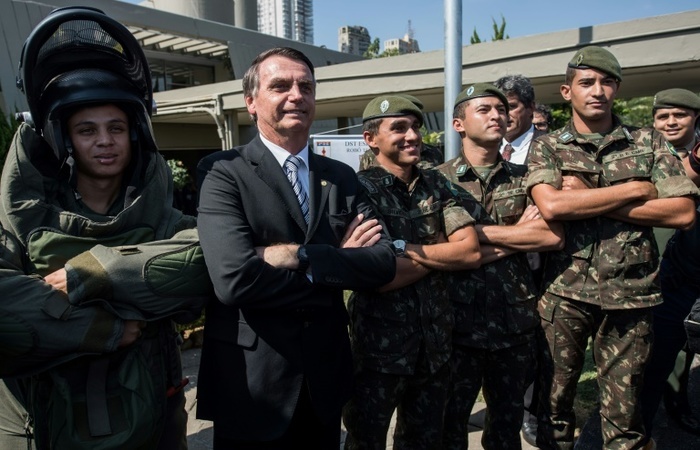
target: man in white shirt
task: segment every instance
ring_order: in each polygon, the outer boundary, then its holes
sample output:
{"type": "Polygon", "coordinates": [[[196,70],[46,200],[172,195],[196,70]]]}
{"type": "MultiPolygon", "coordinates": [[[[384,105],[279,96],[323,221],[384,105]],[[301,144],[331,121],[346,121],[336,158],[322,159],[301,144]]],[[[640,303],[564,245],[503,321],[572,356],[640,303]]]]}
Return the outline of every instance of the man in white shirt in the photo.
{"type": "Polygon", "coordinates": [[[533,127],[532,123],[535,106],[535,96],[533,87],[529,79],[522,75],[508,75],[498,79],[494,84],[498,88],[504,92],[508,100],[509,112],[506,134],[501,145],[500,152],[505,159],[515,164],[527,164],[527,158],[532,140],[543,133],[533,127]]]}

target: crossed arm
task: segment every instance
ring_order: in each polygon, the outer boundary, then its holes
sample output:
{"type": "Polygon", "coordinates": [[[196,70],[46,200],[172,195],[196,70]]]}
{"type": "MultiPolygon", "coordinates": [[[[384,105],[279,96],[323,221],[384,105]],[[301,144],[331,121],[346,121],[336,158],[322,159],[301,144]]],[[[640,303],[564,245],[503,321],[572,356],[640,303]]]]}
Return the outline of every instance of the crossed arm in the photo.
{"type": "Polygon", "coordinates": [[[562,190],[558,190],[551,186],[543,184],[532,187],[532,196],[541,211],[546,210],[542,214],[546,220],[575,220],[604,215],[613,219],[639,225],[686,229],[693,226],[695,219],[695,211],[694,200],[688,196],[657,199],[657,191],[652,183],[645,181],[635,181],[602,188],[591,188],[574,176],[563,176],[562,181],[562,190]]]}
{"type": "Polygon", "coordinates": [[[481,256],[479,245],[474,226],[470,225],[455,230],[446,240],[442,234],[439,243],[427,245],[417,244],[406,244],[405,257],[397,258],[396,276],[391,282],[379,289],[380,293],[400,288],[411,284],[421,279],[433,270],[453,271],[479,268],[481,256]]]}
{"type": "Polygon", "coordinates": [[[525,210],[516,225],[477,225],[476,229],[481,249],[482,256],[481,263],[486,264],[517,252],[535,252],[563,249],[564,241],[564,230],[562,224],[558,222],[546,222],[541,216],[537,207],[530,204],[525,210]]]}

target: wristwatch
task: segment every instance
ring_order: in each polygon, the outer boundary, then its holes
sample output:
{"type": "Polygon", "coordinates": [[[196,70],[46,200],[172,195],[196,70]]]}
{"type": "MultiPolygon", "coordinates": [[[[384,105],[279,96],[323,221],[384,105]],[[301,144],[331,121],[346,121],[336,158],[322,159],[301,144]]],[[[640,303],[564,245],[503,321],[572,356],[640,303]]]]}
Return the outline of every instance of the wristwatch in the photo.
{"type": "Polygon", "coordinates": [[[302,245],[298,247],[297,253],[298,265],[297,271],[306,272],[310,265],[310,261],[309,261],[305,246],[302,245]]]}
{"type": "Polygon", "coordinates": [[[397,239],[392,242],[392,246],[396,257],[405,257],[406,246],[406,242],[405,240],[397,239]]]}

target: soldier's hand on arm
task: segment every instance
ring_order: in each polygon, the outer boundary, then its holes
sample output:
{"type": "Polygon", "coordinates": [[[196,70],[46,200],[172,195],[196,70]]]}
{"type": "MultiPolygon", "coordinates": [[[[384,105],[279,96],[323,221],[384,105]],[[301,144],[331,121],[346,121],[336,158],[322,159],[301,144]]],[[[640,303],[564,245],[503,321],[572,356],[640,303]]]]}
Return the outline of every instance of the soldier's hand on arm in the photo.
{"type": "Polygon", "coordinates": [[[361,212],[353,220],[349,225],[341,242],[341,248],[347,248],[370,247],[377,243],[380,240],[382,227],[379,223],[377,219],[371,219],[363,222],[364,216],[361,212]]]}
{"type": "Polygon", "coordinates": [[[44,277],[45,282],[51,285],[55,289],[63,292],[67,294],[68,293],[67,282],[67,273],[65,269],[61,268],[48,275],[44,277]]]}
{"type": "Polygon", "coordinates": [[[568,175],[564,175],[566,176],[562,176],[562,190],[571,190],[588,189],[593,187],[586,183],[580,178],[576,176],[568,175]]]}
{"type": "Polygon", "coordinates": [[[432,269],[449,271],[474,269],[479,267],[481,257],[479,246],[478,237],[474,226],[470,225],[459,228],[449,235],[447,243],[440,243],[429,245],[407,244],[406,249],[406,256],[432,269]]]}
{"type": "Polygon", "coordinates": [[[142,335],[142,330],[146,324],[144,321],[128,320],[124,322],[124,330],[120,341],[117,347],[122,348],[131,345],[137,341],[142,335]]]}
{"type": "Polygon", "coordinates": [[[521,216],[516,224],[519,224],[542,218],[538,209],[535,205],[528,205],[521,216]]]}

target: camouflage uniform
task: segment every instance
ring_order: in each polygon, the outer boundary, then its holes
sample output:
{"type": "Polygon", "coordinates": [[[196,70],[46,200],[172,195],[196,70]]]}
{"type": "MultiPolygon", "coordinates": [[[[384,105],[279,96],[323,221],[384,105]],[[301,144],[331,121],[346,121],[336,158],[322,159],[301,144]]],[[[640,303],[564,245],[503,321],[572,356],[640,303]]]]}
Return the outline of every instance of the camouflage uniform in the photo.
{"type": "MultiPolygon", "coordinates": [[[[523,417],[523,397],[528,384],[525,375],[534,364],[535,329],[539,323],[535,307],[536,289],[525,253],[516,253],[473,270],[455,273],[450,284],[455,314],[455,331],[453,337],[453,392],[446,411],[443,449],[463,449],[467,447],[467,422],[478,393],[482,388],[487,405],[486,425],[482,437],[483,448],[520,448],[521,442],[519,433],[523,417]]],[[[476,200],[485,208],[486,214],[476,217],[477,223],[488,225],[513,225],[519,220],[528,204],[525,186],[527,167],[506,162],[499,155],[497,164],[484,181],[466,159],[461,155],[437,168],[461,191],[460,197],[468,202],[476,200]]]]}
{"type": "MultiPolygon", "coordinates": [[[[433,168],[440,164],[444,161],[444,157],[442,151],[437,147],[423,143],[421,148],[420,161],[416,166],[423,169],[433,168]]],[[[372,150],[368,149],[360,158],[359,168],[358,171],[366,170],[371,167],[380,165],[376,161],[376,156],[372,150]]]]}
{"type": "MultiPolygon", "coordinates": [[[[394,443],[395,448],[436,448],[442,428],[442,417],[448,393],[450,370],[448,362],[451,351],[453,316],[442,272],[435,271],[409,286],[387,292],[354,292],[347,303],[352,323],[350,329],[355,371],[355,386],[354,395],[344,409],[343,417],[348,433],[345,443],[347,449],[385,448],[387,433],[394,408],[399,407],[394,443]]],[[[419,175],[408,186],[379,165],[359,173],[359,179],[386,225],[386,231],[394,239],[402,239],[415,244],[436,244],[441,233],[448,236],[457,229],[475,223],[470,214],[456,204],[448,182],[436,172],[417,170],[419,175]]]]}
{"type": "MultiPolygon", "coordinates": [[[[594,355],[597,366],[603,439],[606,448],[631,448],[641,443],[644,435],[638,399],[643,374],[653,338],[651,327],[651,307],[661,302],[659,288],[655,281],[658,270],[658,252],[651,228],[599,216],[565,223],[565,249],[549,253],[543,277],[544,294],[538,306],[549,349],[544,371],[542,406],[545,410],[539,429],[538,439],[543,447],[573,448],[575,420],[573,402],[589,336],[593,337],[594,355]]],[[[695,195],[697,191],[660,133],[650,130],[623,126],[615,116],[613,130],[596,142],[577,133],[572,123],[535,141],[530,154],[528,188],[543,183],[561,189],[562,176],[575,175],[593,189],[641,179],[655,183],[659,198],[695,195]]]]}

